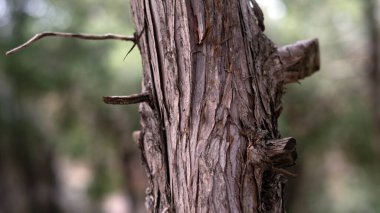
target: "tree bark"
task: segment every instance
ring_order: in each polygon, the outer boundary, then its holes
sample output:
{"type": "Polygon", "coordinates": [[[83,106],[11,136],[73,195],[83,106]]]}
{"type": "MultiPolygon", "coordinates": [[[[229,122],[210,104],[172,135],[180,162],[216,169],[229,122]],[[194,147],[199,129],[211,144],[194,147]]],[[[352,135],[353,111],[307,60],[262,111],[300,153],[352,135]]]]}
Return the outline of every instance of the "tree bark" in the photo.
{"type": "Polygon", "coordinates": [[[138,32],[144,31],[138,43],[141,52],[143,65],[143,91],[151,94],[151,101],[140,104],[142,130],[134,135],[140,145],[142,156],[151,185],[147,190],[146,205],[150,212],[284,212],[283,192],[286,179],[293,174],[283,169],[294,164],[296,157],[295,138],[282,138],[278,130],[277,120],[281,111],[281,101],[285,83],[294,82],[311,74],[319,68],[318,40],[305,41],[279,48],[263,34],[262,17],[257,17],[258,5],[254,2],[243,0],[222,1],[218,0],[165,1],[161,0],[131,0],[133,18],[138,32]]]}

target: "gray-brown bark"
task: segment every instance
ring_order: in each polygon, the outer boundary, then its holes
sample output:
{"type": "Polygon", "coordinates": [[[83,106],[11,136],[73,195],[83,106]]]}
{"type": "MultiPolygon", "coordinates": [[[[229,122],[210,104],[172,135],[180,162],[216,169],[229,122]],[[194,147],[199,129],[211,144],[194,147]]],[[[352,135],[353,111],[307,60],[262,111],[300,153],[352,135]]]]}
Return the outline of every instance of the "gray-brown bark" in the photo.
{"type": "Polygon", "coordinates": [[[166,1],[158,0],[131,0],[132,10],[137,33],[146,27],[138,43],[142,56],[144,77],[143,84],[143,92],[151,92],[152,102],[140,104],[142,129],[140,133],[136,133],[151,185],[147,190],[147,208],[153,212],[284,212],[283,193],[286,176],[290,174],[282,168],[293,165],[296,157],[295,148],[295,140],[291,138],[282,139],[277,126],[277,120],[281,111],[281,100],[285,82],[292,82],[309,75],[319,68],[318,43],[314,40],[279,49],[265,36],[258,25],[260,21],[255,16],[253,4],[246,0],[221,1],[217,0],[166,1]]]}

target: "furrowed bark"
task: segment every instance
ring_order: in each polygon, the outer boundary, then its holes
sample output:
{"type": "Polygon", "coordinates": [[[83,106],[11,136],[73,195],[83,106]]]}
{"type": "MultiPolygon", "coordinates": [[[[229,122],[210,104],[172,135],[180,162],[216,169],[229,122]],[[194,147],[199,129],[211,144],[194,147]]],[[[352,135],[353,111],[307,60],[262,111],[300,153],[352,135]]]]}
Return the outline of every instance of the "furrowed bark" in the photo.
{"type": "MultiPolygon", "coordinates": [[[[147,198],[147,206],[150,212],[284,212],[283,193],[286,174],[282,168],[293,165],[295,160],[295,140],[287,138],[282,139],[278,129],[277,120],[281,111],[281,99],[287,75],[287,59],[281,57],[277,48],[262,32],[250,2],[245,0],[220,1],[216,0],[166,1],[158,0],[131,0],[134,21],[138,32],[147,27],[138,42],[142,57],[144,77],[143,91],[151,91],[152,99],[151,106],[144,102],[140,106],[142,121],[140,145],[150,181],[147,198]]],[[[306,60],[308,55],[304,53],[298,61],[306,60]]],[[[311,54],[319,55],[315,48],[311,54]]]]}

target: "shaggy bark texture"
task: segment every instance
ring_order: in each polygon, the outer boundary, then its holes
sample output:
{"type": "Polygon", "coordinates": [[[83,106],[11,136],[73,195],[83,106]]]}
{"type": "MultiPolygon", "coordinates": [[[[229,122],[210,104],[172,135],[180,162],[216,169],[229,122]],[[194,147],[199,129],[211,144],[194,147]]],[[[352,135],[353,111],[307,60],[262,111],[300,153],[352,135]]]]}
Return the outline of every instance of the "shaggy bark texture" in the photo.
{"type": "Polygon", "coordinates": [[[281,100],[286,82],[294,82],[313,73],[319,66],[318,44],[316,40],[301,42],[278,49],[263,33],[262,18],[257,18],[258,4],[249,0],[191,0],[187,1],[165,0],[131,0],[133,16],[137,32],[144,30],[138,43],[142,56],[144,77],[142,90],[151,94],[151,101],[140,105],[142,130],[136,134],[150,181],[150,186],[147,190],[146,205],[150,212],[284,212],[283,191],[287,176],[293,176],[283,168],[294,165],[296,155],[295,147],[296,141],[292,138],[282,138],[278,130],[277,120],[281,111],[281,100]]]}

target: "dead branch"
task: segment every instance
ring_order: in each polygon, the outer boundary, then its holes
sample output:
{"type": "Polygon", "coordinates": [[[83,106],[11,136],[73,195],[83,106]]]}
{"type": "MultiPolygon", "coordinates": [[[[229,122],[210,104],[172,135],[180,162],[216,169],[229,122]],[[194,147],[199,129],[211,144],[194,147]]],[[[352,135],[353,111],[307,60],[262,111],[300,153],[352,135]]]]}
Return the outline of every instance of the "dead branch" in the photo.
{"type": "Polygon", "coordinates": [[[45,32],[34,35],[30,40],[29,40],[23,44],[11,50],[6,52],[6,56],[14,53],[24,48],[41,39],[45,37],[53,36],[57,37],[74,38],[88,40],[116,40],[129,41],[136,42],[136,39],[137,40],[135,36],[127,36],[116,34],[106,34],[102,35],[88,34],[75,33],[57,32],[45,32]]]}
{"type": "Polygon", "coordinates": [[[146,24],[144,24],[144,26],[140,33],[138,35],[136,31],[134,34],[135,41],[133,45],[130,49],[125,56],[123,60],[125,60],[128,55],[130,54],[137,44],[137,42],[135,42],[140,40],[138,39],[140,39],[142,35],[145,30],[146,26],[146,24]]]}
{"type": "Polygon", "coordinates": [[[285,71],[285,83],[290,83],[295,82],[313,74],[315,72],[320,69],[320,65],[319,46],[317,39],[312,39],[308,40],[300,41],[299,42],[278,48],[278,52],[284,67],[285,71]]]}
{"type": "Polygon", "coordinates": [[[121,105],[125,105],[138,103],[145,102],[150,102],[151,98],[150,93],[146,92],[144,93],[136,94],[128,96],[107,96],[103,97],[103,101],[107,104],[121,105]]]}

